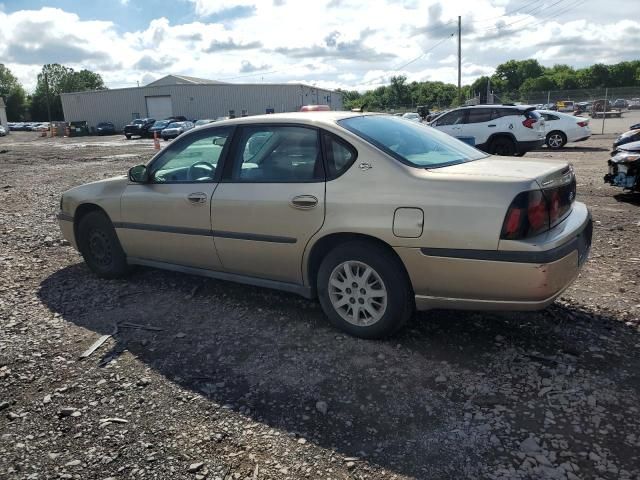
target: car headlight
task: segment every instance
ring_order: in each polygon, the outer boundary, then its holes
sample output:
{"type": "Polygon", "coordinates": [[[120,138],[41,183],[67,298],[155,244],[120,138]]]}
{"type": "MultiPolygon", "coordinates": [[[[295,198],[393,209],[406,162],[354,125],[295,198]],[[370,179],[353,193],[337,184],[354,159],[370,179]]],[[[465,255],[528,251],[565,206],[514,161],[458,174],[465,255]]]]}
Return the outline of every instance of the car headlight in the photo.
{"type": "Polygon", "coordinates": [[[612,160],[615,163],[632,163],[638,160],[640,160],[640,154],[636,153],[624,152],[620,152],[613,157],[612,160]]]}

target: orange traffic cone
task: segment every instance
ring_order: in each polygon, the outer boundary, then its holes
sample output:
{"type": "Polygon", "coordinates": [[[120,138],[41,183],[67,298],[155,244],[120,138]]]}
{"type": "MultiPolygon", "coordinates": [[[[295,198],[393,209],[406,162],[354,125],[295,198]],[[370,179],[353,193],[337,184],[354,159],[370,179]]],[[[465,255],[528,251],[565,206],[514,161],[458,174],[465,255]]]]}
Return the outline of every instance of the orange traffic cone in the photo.
{"type": "Polygon", "coordinates": [[[160,150],[160,145],[158,137],[157,132],[154,132],[154,149],[156,150],[160,150]]]}

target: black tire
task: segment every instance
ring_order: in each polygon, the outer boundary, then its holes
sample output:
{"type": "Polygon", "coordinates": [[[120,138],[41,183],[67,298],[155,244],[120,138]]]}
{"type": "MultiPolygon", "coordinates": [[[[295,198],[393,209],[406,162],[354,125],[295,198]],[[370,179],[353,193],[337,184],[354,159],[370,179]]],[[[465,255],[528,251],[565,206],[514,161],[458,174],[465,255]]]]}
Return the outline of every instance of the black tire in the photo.
{"type": "MultiPolygon", "coordinates": [[[[414,295],[407,275],[400,261],[393,254],[383,247],[371,242],[361,241],[352,241],[338,246],[329,252],[322,261],[317,276],[317,288],[319,300],[323,310],[332,324],[339,329],[353,336],[368,339],[377,339],[386,337],[391,335],[400,329],[412,315],[415,309],[414,295]],[[329,288],[329,283],[333,272],[347,261],[356,262],[372,268],[374,272],[382,282],[387,294],[386,305],[380,318],[370,325],[357,325],[346,320],[333,305],[329,288]]],[[[357,289],[353,289],[354,295],[358,295],[357,289]]],[[[348,316],[348,312],[343,313],[348,316]]],[[[361,313],[366,316],[366,312],[361,313]]]]}
{"type": "Polygon", "coordinates": [[[77,237],[79,249],[88,267],[98,276],[102,278],[119,278],[125,276],[130,271],[125,254],[120,244],[114,228],[109,218],[101,211],[91,211],[81,218],[77,227],[77,237]]]}
{"type": "Polygon", "coordinates": [[[513,156],[517,151],[516,146],[514,142],[511,138],[507,137],[498,137],[491,141],[490,153],[494,155],[507,156],[513,156]]]}
{"type": "Polygon", "coordinates": [[[556,150],[560,149],[566,145],[567,141],[567,137],[563,132],[559,131],[552,131],[547,134],[545,142],[548,148],[556,150]]]}
{"type": "Polygon", "coordinates": [[[125,136],[127,140],[131,140],[132,136],[129,134],[125,134],[125,136]]]}

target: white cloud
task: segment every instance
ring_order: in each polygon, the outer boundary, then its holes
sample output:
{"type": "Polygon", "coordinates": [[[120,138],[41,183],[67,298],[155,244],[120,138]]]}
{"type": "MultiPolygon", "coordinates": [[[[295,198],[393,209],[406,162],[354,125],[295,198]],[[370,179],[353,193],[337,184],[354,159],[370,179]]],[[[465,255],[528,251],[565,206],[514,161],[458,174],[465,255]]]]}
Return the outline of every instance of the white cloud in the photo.
{"type": "MultiPolygon", "coordinates": [[[[405,74],[409,80],[438,80],[457,83],[457,48],[455,38],[448,39],[457,29],[457,15],[463,15],[463,82],[469,83],[482,74],[491,74],[496,65],[511,58],[535,58],[546,65],[562,62],[582,66],[598,61],[610,63],[639,57],[640,29],[636,21],[627,19],[628,5],[625,0],[608,0],[606,9],[595,3],[563,12],[562,8],[548,9],[549,0],[531,4],[502,0],[369,0],[365,3],[348,0],[317,0],[312,2],[272,0],[188,0],[197,20],[184,24],[160,14],[143,29],[121,33],[123,27],[112,22],[89,20],[57,8],[7,13],[0,8],[0,56],[29,90],[33,89],[42,64],[57,62],[79,69],[88,68],[101,74],[109,87],[133,86],[169,72],[215,79],[233,78],[229,81],[302,82],[345,88],[373,88],[386,82],[392,75],[405,74]]],[[[558,7],[575,5],[575,0],[560,0],[558,7]]]]}

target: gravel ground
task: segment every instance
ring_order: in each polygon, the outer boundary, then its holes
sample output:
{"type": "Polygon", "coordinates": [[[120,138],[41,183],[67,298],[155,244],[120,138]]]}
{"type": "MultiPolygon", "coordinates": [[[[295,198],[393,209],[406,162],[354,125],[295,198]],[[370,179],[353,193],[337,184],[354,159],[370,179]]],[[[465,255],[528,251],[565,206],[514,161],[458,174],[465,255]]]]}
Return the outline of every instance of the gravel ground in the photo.
{"type": "Polygon", "coordinates": [[[147,160],[153,153],[151,141],[125,141],[120,137],[81,139],[45,139],[29,133],[13,133],[0,141],[0,478],[21,479],[67,478],[242,479],[476,479],[640,479],[640,257],[640,195],[628,195],[601,183],[613,136],[598,136],[557,153],[544,150],[526,155],[571,160],[578,174],[578,199],[591,207],[595,222],[593,253],[578,281],[549,309],[535,313],[496,314],[446,311],[421,312],[397,337],[386,341],[368,341],[347,337],[329,327],[316,303],[289,294],[139,267],[127,281],[101,281],[89,273],[78,254],[61,238],[55,219],[60,193],[71,186],[125,172],[129,166],[147,160]],[[102,335],[112,335],[100,349],[84,360],[78,356],[102,335]]]}

